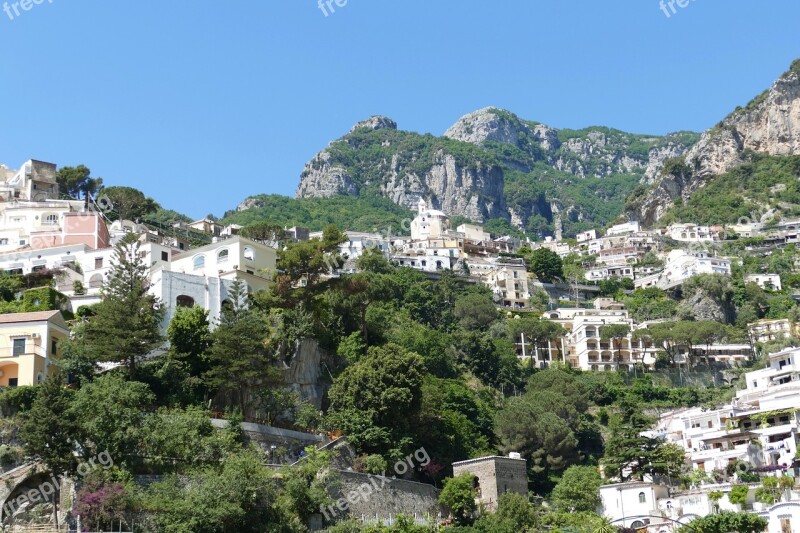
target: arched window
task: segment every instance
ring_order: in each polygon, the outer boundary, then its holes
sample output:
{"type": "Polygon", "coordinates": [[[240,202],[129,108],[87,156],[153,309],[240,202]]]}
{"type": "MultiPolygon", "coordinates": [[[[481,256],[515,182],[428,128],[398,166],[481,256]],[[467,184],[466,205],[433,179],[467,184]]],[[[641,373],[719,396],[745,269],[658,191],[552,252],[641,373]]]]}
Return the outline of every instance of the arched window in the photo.
{"type": "Polygon", "coordinates": [[[245,247],[243,251],[243,255],[244,259],[252,261],[256,260],[255,259],[255,253],[253,249],[249,247],[245,247]]]}
{"type": "Polygon", "coordinates": [[[646,496],[644,492],[640,492],[639,495],[639,503],[646,503],[646,496]]]}
{"type": "Polygon", "coordinates": [[[225,249],[220,251],[219,252],[217,256],[217,261],[218,263],[222,263],[227,261],[229,257],[229,249],[225,249]]]}
{"type": "Polygon", "coordinates": [[[89,281],[89,288],[101,288],[103,284],[103,275],[101,274],[96,274],[92,275],[89,281]]]}
{"type": "Polygon", "coordinates": [[[58,224],[59,216],[56,214],[46,214],[43,218],[43,225],[56,225],[58,224]]]}
{"type": "Polygon", "coordinates": [[[645,525],[643,521],[637,520],[633,522],[632,522],[630,527],[632,528],[630,529],[639,529],[644,527],[645,525]]]}
{"type": "Polygon", "coordinates": [[[194,258],[193,263],[193,268],[196,270],[201,269],[205,267],[205,260],[204,256],[200,255],[199,255],[194,258]]]}
{"type": "Polygon", "coordinates": [[[185,295],[179,295],[176,300],[176,305],[179,307],[185,307],[190,308],[194,307],[195,303],[194,299],[192,297],[185,295]]]}

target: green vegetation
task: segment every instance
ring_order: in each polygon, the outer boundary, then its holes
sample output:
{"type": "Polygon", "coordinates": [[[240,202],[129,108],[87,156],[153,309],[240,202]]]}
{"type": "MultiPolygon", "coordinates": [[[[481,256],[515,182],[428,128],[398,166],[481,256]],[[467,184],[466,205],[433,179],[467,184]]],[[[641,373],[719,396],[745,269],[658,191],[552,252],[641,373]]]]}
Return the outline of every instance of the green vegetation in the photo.
{"type": "Polygon", "coordinates": [[[383,197],[383,187],[390,176],[395,186],[416,187],[433,168],[450,157],[464,171],[481,172],[504,189],[497,192],[475,191],[477,195],[492,195],[489,203],[500,206],[503,202],[522,218],[522,228],[514,227],[505,217],[486,220],[487,229],[494,234],[510,234],[519,237],[552,235],[554,231],[553,205],[576,208],[561,220],[567,236],[610,223],[622,213],[626,197],[634,191],[641,179],[651,150],[674,143],[690,146],[700,137],[695,133],[682,132],[663,137],[630,134],[607,128],[559,131],[559,141],[582,140],[604,136],[604,143],[589,156],[577,153],[566,146],[554,146],[549,154],[526,130],[524,126],[535,126],[504,110],[493,109],[493,113],[522,132],[515,144],[487,141],[481,146],[428,134],[424,135],[387,128],[376,129],[358,128],[328,146],[329,158],[311,160],[312,170],[320,170],[323,165],[341,169],[348,182],[343,197],[295,199],[273,195],[259,195],[246,200],[247,210],[227,212],[221,222],[245,225],[261,220],[282,226],[302,225],[317,231],[329,224],[356,231],[385,231],[391,227],[394,235],[402,234],[401,221],[410,217],[410,212],[383,197]],[[618,167],[607,162],[627,157],[639,164],[629,172],[620,174],[618,167]],[[552,163],[559,160],[558,168],[552,163]]]}
{"type": "Polygon", "coordinates": [[[721,512],[692,520],[688,525],[684,526],[679,529],[679,533],[726,533],[734,531],[738,533],[760,533],[766,530],[768,524],[768,520],[757,515],[748,513],[721,512]]]}
{"type": "MultiPolygon", "coordinates": [[[[684,450],[642,434],[652,427],[651,409],[714,405],[733,395],[733,387],[702,388],[667,385],[639,364],[634,378],[627,372],[580,372],[564,366],[552,342],[565,334],[560,325],[530,313],[499,313],[487,288],[472,286],[448,271],[434,282],[418,271],[396,267],[378,253],[367,253],[358,260],[359,273],[332,278],[326,275],[344,235],[330,224],[318,240],[285,243],[279,251],[275,283],[266,291],[248,295],[241,283],[233,284],[213,330],[207,313],[199,308],[178,308],[167,330],[169,349],[158,357],[143,357],[163,343],[158,327],[162,313],[145,289],[145,267],[134,236],[121,240],[101,304],[82,310],[71,341],[64,343],[60,369],[39,386],[0,391],[1,412],[19,426],[26,456],[38,456],[58,475],[73,475],[81,462],[108,453],[114,465],[85,477],[75,500],[84,521],[96,529],[134,521],[153,531],[261,531],[264,523],[281,525],[275,531],[306,532],[310,518],[331,505],[338,480],[332,457],[309,448],[304,459],[292,467],[263,466],[300,450],[262,451],[241,432],[240,421],[269,424],[293,430],[346,435],[355,455],[348,466],[361,473],[386,473],[443,488],[440,501],[453,512],[454,532],[603,531],[610,526],[596,513],[601,469],[609,479],[641,479],[649,475],[666,475],[690,484],[694,479],[683,471],[684,450]],[[535,497],[504,494],[495,513],[481,512],[475,502],[475,485],[471,475],[452,479],[452,462],[519,451],[528,464],[528,488],[535,497]],[[327,390],[321,408],[286,385],[283,373],[295,363],[297,344],[314,341],[321,349],[319,384],[327,390]],[[405,472],[393,471],[393,465],[421,448],[430,460],[405,472]],[[516,355],[515,345],[523,336],[530,356],[550,363],[548,369],[538,369],[516,355]],[[97,375],[98,362],[119,362],[120,368],[97,375]],[[146,486],[136,483],[138,475],[159,475],[161,480],[146,486]],[[212,426],[211,417],[228,419],[226,428],[212,426]],[[71,388],[62,386],[69,373],[71,388]]],[[[735,337],[739,329],[701,320],[682,320],[637,331],[670,350],[735,337]]],[[[756,314],[785,307],[768,293],[709,275],[684,284],[686,295],[698,290],[738,311],[751,301],[756,314]]],[[[665,293],[650,289],[629,295],[637,313],[655,315],[670,310],[665,293]]],[[[362,526],[330,518],[324,525],[334,531],[430,531],[400,518],[394,526],[362,526]]],[[[551,251],[536,250],[538,275],[565,278],[564,261],[551,251]]],[[[600,333],[618,352],[627,328],[607,325],[600,333]]],[[[256,223],[250,229],[263,240],[280,240],[280,227],[256,223]]],[[[10,299],[27,281],[9,276],[0,281],[10,299]]],[[[758,495],[763,500],[780,496],[767,481],[758,495]]],[[[775,264],[792,261],[794,250],[790,249],[775,264]]],[[[0,460],[14,461],[15,451],[6,449],[0,460]]]]}
{"type": "Polygon", "coordinates": [[[749,222],[758,222],[762,213],[769,209],[776,209],[783,217],[794,217],[800,215],[800,156],[770,156],[751,152],[746,155],[748,162],[708,182],[706,186],[694,192],[687,202],[678,203],[666,213],[660,222],[665,225],[675,222],[692,222],[702,224],[734,224],[742,221],[749,222]]]}
{"type": "Polygon", "coordinates": [[[395,204],[387,199],[376,197],[361,197],[337,196],[326,198],[295,199],[278,195],[260,195],[248,199],[254,206],[242,211],[227,211],[220,222],[224,224],[237,224],[246,226],[255,222],[265,221],[281,227],[303,226],[312,231],[319,231],[331,224],[352,231],[376,231],[384,234],[401,235],[408,233],[409,223],[413,216],[410,211],[395,204]]]}

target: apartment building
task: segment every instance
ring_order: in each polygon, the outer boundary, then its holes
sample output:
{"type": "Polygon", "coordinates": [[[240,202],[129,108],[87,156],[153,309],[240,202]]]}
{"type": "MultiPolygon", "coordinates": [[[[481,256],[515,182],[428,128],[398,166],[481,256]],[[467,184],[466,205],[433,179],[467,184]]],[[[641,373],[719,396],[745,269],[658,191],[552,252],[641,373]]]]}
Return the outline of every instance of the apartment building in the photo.
{"type": "Polygon", "coordinates": [[[59,199],[59,190],[56,178],[56,164],[33,160],[27,160],[16,173],[4,166],[0,184],[0,202],[11,202],[15,200],[24,200],[38,202],[59,199]]]}
{"type": "Polygon", "coordinates": [[[709,242],[713,241],[713,233],[711,227],[707,226],[702,226],[690,223],[683,224],[674,224],[666,228],[664,232],[666,236],[676,241],[685,242],[709,242]]]}
{"type": "Polygon", "coordinates": [[[764,319],[748,324],[748,332],[752,343],[766,343],[781,338],[789,338],[793,333],[793,326],[788,319],[764,319]]]}
{"type": "Polygon", "coordinates": [[[638,221],[634,221],[611,226],[606,232],[606,236],[610,236],[625,235],[633,233],[638,233],[640,230],[640,225],[638,221]]]}
{"type": "MultiPolygon", "coordinates": [[[[511,308],[524,308],[528,306],[528,302],[531,296],[529,286],[529,279],[527,270],[524,260],[520,258],[507,258],[501,257],[490,261],[491,267],[482,272],[474,272],[480,276],[481,282],[492,290],[496,303],[511,308]]],[[[469,272],[473,272],[471,266],[469,272]]]]}
{"type": "Polygon", "coordinates": [[[4,206],[0,203],[0,252],[4,252],[30,248],[41,249],[64,245],[81,243],[94,248],[101,248],[109,245],[111,241],[107,227],[101,215],[91,211],[84,211],[82,202],[52,200],[47,202],[14,202],[4,206]]]}
{"type": "MultiPolygon", "coordinates": [[[[614,525],[657,532],[672,531],[698,517],[721,511],[741,511],[741,505],[730,503],[729,494],[734,484],[740,484],[738,469],[729,470],[732,465],[746,464],[749,471],[767,475],[788,475],[798,477],[800,470],[796,461],[799,417],[797,407],[800,403],[800,348],[792,348],[769,356],[769,367],[743,375],[746,388],[739,391],[731,403],[719,409],[687,408],[664,413],[649,436],[660,437],[685,448],[687,462],[694,469],[714,475],[715,481],[700,483],[687,489],[663,485],[648,479],[643,482],[619,483],[600,487],[603,512],[614,525]],[[723,494],[722,499],[711,499],[711,491],[723,494]]],[[[744,511],[754,512],[769,521],[768,532],[781,533],[800,530],[800,493],[796,487],[785,492],[781,501],[771,504],[757,502],[754,495],[759,483],[752,483],[749,489],[744,511]]]]}
{"type": "Polygon", "coordinates": [[[778,291],[782,290],[782,285],[780,276],[777,274],[749,274],[744,277],[745,283],[754,283],[763,289],[768,290],[773,290],[778,291]]]}
{"type": "Polygon", "coordinates": [[[743,375],[747,387],[739,391],[731,404],[717,410],[704,410],[700,408],[685,409],[663,415],[655,432],[671,442],[678,443],[686,449],[693,468],[706,471],[721,470],[738,461],[743,461],[766,471],[794,469],[794,474],[800,473],[794,466],[794,458],[798,448],[798,414],[796,408],[800,399],[800,348],[794,348],[770,355],[770,367],[743,375]]]}
{"type": "Polygon", "coordinates": [[[42,312],[17,313],[0,315],[0,387],[11,387],[40,384],[47,376],[52,362],[60,355],[61,343],[69,337],[68,327],[60,311],[46,311],[42,312]]]}
{"type": "Polygon", "coordinates": [[[226,301],[230,301],[231,288],[236,280],[243,283],[248,292],[253,293],[268,287],[276,270],[277,251],[273,248],[239,236],[235,236],[194,250],[171,256],[169,261],[157,261],[151,272],[151,293],[158,297],[165,309],[163,328],[166,328],[179,307],[201,306],[208,311],[212,324],[216,322],[226,301]]]}
{"type": "Polygon", "coordinates": [[[634,281],[636,288],[657,287],[664,290],[680,285],[692,277],[701,274],[720,274],[730,276],[731,272],[731,261],[725,258],[714,257],[705,252],[693,252],[680,249],[669,251],[663,271],[634,281]]]}

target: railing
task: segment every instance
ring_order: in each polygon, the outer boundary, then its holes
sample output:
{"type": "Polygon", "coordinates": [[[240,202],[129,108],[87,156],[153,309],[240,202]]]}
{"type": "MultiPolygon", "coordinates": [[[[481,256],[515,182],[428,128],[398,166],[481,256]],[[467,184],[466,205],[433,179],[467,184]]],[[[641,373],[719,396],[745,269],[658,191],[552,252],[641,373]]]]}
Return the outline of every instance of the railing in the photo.
{"type": "Polygon", "coordinates": [[[47,357],[48,355],[45,349],[37,345],[30,345],[30,343],[26,343],[25,349],[20,352],[16,351],[13,347],[0,348],[0,359],[22,357],[28,355],[37,355],[43,357],[47,357]]]}

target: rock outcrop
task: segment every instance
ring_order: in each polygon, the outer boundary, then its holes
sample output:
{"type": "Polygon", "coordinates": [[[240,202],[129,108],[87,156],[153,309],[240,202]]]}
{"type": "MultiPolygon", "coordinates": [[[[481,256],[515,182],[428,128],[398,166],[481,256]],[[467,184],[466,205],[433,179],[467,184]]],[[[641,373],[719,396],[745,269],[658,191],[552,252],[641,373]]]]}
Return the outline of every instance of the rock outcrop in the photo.
{"type": "Polygon", "coordinates": [[[533,135],[531,128],[514,115],[496,108],[487,107],[468,114],[460,119],[444,133],[444,137],[477,145],[483,145],[488,141],[492,141],[517,146],[521,145],[521,139],[533,135]]]}
{"type": "Polygon", "coordinates": [[[349,170],[342,165],[332,161],[331,152],[324,150],[318,154],[305,166],[297,192],[297,197],[327,197],[337,195],[358,195],[360,189],[350,175],[349,170]]]}
{"type": "Polygon", "coordinates": [[[772,155],[800,155],[800,60],[794,62],[790,70],[777,80],[769,90],[756,98],[744,108],[739,108],[715,127],[705,133],[701,139],[683,158],[690,175],[684,173],[655,176],[655,167],[646,173],[647,180],[655,182],[653,188],[632,212],[646,226],[658,221],[678,198],[686,199],[709,180],[742,164],[745,151],[752,151],[772,155]]]}
{"type": "MultiPolygon", "coordinates": [[[[685,134],[667,137],[635,135],[607,128],[598,127],[562,132],[544,124],[523,120],[509,111],[489,107],[464,115],[440,137],[397,130],[397,123],[385,117],[376,116],[358,123],[342,138],[331,143],[305,165],[297,191],[297,198],[319,198],[340,195],[364,196],[379,195],[413,211],[421,198],[451,216],[462,216],[476,222],[503,217],[518,227],[526,227],[535,215],[537,227],[548,226],[548,233],[569,235],[563,228],[579,221],[587,220],[598,210],[581,202],[606,202],[601,193],[589,198],[579,188],[568,189],[584,178],[605,178],[612,175],[629,174],[641,180],[647,172],[655,173],[667,158],[683,152],[696,141],[696,136],[685,134]],[[507,181],[510,173],[514,183],[509,190],[507,181]]],[[[245,201],[238,209],[252,207],[245,201]]],[[[594,221],[602,225],[611,220],[594,221]]]]}

